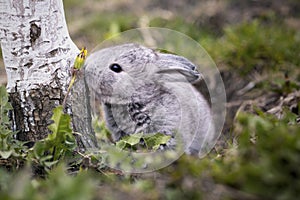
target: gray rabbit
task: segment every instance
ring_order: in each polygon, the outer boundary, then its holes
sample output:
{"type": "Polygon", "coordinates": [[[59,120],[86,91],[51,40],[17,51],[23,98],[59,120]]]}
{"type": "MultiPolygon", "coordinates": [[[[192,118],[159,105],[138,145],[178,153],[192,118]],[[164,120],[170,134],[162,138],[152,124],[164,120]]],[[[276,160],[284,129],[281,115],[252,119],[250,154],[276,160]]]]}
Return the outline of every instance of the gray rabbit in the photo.
{"type": "Polygon", "coordinates": [[[178,142],[174,139],[177,132],[184,145],[186,153],[193,154],[204,152],[205,144],[211,142],[213,128],[211,111],[204,97],[191,85],[202,77],[197,70],[196,66],[184,57],[171,54],[161,53],[137,44],[125,44],[117,46],[110,47],[95,52],[88,57],[85,64],[85,75],[88,86],[101,102],[104,111],[106,124],[109,129],[112,133],[113,138],[116,142],[126,135],[143,132],[145,134],[157,133],[157,132],[172,136],[174,138],[167,144],[171,147],[178,142]]]}

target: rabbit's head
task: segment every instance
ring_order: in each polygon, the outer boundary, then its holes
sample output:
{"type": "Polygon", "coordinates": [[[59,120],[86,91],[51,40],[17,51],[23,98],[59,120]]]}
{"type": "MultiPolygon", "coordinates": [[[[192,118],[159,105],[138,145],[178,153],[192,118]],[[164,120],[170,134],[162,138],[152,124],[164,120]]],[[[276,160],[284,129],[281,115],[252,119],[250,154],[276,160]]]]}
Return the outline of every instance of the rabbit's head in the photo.
{"type": "Polygon", "coordinates": [[[155,87],[155,85],[166,82],[196,82],[201,76],[197,70],[195,65],[183,57],[171,54],[160,53],[148,48],[135,44],[123,44],[125,45],[116,46],[103,49],[95,52],[87,58],[85,66],[85,73],[88,85],[99,97],[103,102],[120,104],[129,102],[132,95],[139,87],[147,88],[147,84],[150,87],[155,87]]]}

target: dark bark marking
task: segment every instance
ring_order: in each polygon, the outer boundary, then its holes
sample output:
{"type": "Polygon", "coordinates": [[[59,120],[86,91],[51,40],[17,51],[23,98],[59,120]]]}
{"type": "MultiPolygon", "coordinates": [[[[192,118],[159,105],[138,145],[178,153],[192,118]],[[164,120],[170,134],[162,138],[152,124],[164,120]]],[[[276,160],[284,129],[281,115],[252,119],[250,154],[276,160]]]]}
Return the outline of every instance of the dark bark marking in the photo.
{"type": "Polygon", "coordinates": [[[29,63],[24,64],[24,67],[30,68],[33,64],[32,62],[27,62],[29,63]]]}
{"type": "Polygon", "coordinates": [[[40,37],[41,33],[41,28],[34,23],[32,23],[30,27],[30,41],[32,45],[34,44],[36,40],[40,37]]]}

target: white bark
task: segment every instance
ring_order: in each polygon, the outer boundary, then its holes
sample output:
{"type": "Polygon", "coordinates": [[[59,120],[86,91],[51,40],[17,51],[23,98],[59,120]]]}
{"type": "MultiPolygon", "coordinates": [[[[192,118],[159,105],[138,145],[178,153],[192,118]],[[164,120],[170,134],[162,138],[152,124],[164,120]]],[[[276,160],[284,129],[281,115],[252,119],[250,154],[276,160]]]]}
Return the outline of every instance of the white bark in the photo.
{"type": "MultiPolygon", "coordinates": [[[[7,89],[10,94],[10,99],[14,108],[13,115],[14,129],[19,131],[18,138],[22,140],[29,140],[34,141],[44,138],[49,132],[47,127],[51,122],[52,109],[62,103],[70,78],[70,70],[76,56],[78,49],[69,36],[65,19],[62,0],[0,0],[0,38],[3,57],[8,79],[7,89]]],[[[73,113],[75,117],[89,112],[85,109],[85,113],[73,113]]],[[[85,87],[81,85],[77,87],[85,92],[85,87]]],[[[72,99],[72,106],[77,107],[80,103],[75,104],[72,99]]],[[[81,123],[86,124],[87,120],[81,123]]],[[[81,116],[86,119],[87,117],[81,116]]]]}
{"type": "Polygon", "coordinates": [[[58,76],[63,85],[67,83],[67,79],[68,75],[67,71],[74,59],[78,50],[74,43],[70,40],[65,20],[63,6],[61,0],[45,0],[41,1],[29,0],[0,0],[0,37],[4,61],[8,78],[8,83],[7,88],[9,92],[16,92],[16,86],[19,91],[29,91],[27,90],[38,88],[40,84],[55,84],[53,81],[54,76],[58,76]]]}

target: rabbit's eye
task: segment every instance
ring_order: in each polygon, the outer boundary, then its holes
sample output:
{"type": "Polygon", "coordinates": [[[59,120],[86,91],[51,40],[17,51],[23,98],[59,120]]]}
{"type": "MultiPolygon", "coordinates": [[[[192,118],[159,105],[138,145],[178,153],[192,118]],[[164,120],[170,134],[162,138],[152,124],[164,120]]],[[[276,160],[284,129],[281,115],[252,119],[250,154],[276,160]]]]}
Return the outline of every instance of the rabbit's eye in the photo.
{"type": "Polygon", "coordinates": [[[124,70],[122,68],[119,64],[114,63],[110,65],[109,68],[113,71],[117,73],[119,73],[124,70]]]}

